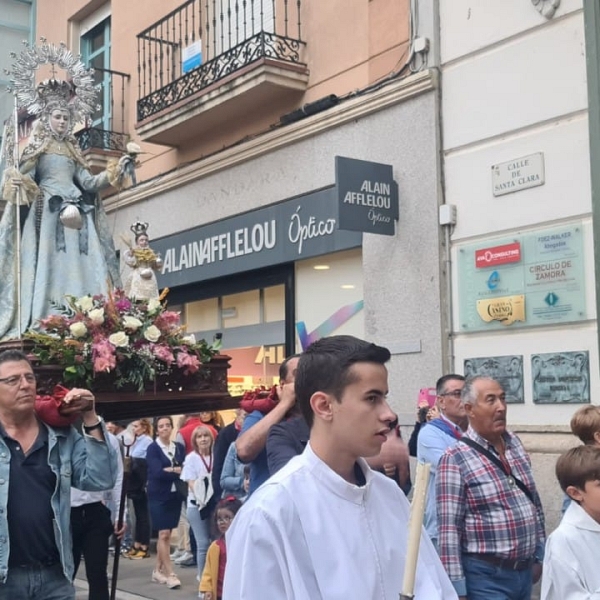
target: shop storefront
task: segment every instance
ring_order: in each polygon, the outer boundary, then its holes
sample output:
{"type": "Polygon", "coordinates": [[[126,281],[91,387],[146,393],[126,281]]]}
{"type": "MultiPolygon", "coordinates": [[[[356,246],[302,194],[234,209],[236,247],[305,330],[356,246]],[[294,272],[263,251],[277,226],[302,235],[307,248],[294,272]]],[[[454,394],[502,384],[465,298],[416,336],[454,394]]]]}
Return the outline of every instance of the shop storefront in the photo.
{"type": "Polygon", "coordinates": [[[161,288],[169,287],[169,304],[181,311],[189,332],[206,339],[222,338],[223,351],[232,356],[229,378],[230,392],[235,395],[258,385],[269,386],[278,381],[278,367],[286,355],[303,349],[316,338],[336,332],[364,336],[361,232],[338,230],[338,210],[336,188],[330,187],[257,210],[185,231],[153,241],[153,248],[163,256],[164,264],[158,281],[161,288]]]}

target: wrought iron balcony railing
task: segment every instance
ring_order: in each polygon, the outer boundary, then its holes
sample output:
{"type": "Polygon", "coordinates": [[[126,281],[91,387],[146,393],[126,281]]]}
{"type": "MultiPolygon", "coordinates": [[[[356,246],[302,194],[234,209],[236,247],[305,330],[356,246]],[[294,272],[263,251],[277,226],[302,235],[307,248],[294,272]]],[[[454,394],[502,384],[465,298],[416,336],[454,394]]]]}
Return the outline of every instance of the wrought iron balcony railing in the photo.
{"type": "Polygon", "coordinates": [[[126,97],[130,75],[113,70],[95,67],[94,71],[99,91],[100,109],[92,115],[92,120],[88,127],[77,132],[75,134],[83,151],[94,149],[106,151],[115,151],[124,152],[129,138],[126,127],[126,97]]]}
{"type": "Polygon", "coordinates": [[[129,138],[128,134],[92,127],[87,127],[75,133],[75,137],[77,138],[82,151],[93,149],[98,149],[108,151],[115,151],[124,152],[129,138]]]}
{"type": "Polygon", "coordinates": [[[138,35],[138,56],[139,98],[137,104],[137,120],[141,121],[193,95],[261,59],[270,59],[303,66],[301,59],[302,46],[300,12],[302,0],[190,0],[138,35]]]}

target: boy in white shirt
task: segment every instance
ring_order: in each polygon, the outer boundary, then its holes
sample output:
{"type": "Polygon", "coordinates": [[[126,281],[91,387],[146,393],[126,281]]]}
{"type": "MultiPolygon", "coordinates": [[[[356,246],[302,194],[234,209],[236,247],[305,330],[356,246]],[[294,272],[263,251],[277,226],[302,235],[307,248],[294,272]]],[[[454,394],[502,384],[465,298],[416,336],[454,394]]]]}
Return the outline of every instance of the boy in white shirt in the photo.
{"type": "Polygon", "coordinates": [[[556,474],[561,487],[572,500],[559,526],[548,538],[545,553],[541,596],[542,600],[600,600],[600,570],[597,565],[600,554],[600,448],[589,445],[583,445],[569,450],[558,459],[556,467],[556,474]]]}
{"type": "MultiPolygon", "coordinates": [[[[397,600],[403,585],[403,575],[407,552],[409,505],[403,493],[394,481],[370,469],[363,457],[378,455],[396,416],[387,403],[388,375],[385,365],[390,358],[390,350],[350,336],[333,336],[315,341],[300,357],[295,378],[295,396],[310,430],[310,439],[303,453],[290,461],[250,496],[227,532],[227,562],[222,600],[347,600],[397,600]]],[[[456,600],[457,596],[431,542],[423,530],[418,559],[414,600],[456,600]]]]}

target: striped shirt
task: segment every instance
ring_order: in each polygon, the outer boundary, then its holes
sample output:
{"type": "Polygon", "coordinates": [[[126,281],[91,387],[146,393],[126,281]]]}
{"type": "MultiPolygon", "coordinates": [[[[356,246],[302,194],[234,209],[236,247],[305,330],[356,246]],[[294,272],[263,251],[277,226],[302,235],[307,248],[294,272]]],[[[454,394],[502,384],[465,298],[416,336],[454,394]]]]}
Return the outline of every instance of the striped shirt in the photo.
{"type": "MultiPolygon", "coordinates": [[[[522,481],[535,497],[535,506],[503,471],[478,451],[461,442],[446,451],[439,462],[436,479],[437,512],[439,531],[439,547],[441,560],[459,595],[464,592],[465,582],[461,559],[462,553],[487,554],[512,560],[529,559],[534,556],[541,562],[545,540],[545,528],[543,511],[533,478],[529,458],[520,440],[513,434],[506,431],[503,435],[505,443],[505,456],[513,475],[522,481]]],[[[465,435],[493,453],[497,453],[493,446],[469,427],[465,435]]]]}

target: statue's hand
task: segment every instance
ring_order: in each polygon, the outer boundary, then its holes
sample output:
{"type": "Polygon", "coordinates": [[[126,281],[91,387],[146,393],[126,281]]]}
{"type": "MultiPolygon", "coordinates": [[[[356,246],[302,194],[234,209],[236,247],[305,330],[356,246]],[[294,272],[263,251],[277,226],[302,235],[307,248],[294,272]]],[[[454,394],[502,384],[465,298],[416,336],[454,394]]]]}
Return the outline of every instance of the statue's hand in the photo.
{"type": "Polygon", "coordinates": [[[129,167],[129,165],[134,165],[135,167],[135,159],[136,158],[131,155],[127,154],[121,157],[118,162],[118,167],[121,172],[126,171],[129,167]]]}
{"type": "Polygon", "coordinates": [[[28,183],[20,172],[15,168],[10,168],[4,175],[4,183],[3,188],[0,192],[3,199],[13,204],[20,205],[29,205],[30,200],[29,195],[37,192],[37,186],[33,185],[35,189],[31,189],[31,183],[28,183]]]}

